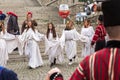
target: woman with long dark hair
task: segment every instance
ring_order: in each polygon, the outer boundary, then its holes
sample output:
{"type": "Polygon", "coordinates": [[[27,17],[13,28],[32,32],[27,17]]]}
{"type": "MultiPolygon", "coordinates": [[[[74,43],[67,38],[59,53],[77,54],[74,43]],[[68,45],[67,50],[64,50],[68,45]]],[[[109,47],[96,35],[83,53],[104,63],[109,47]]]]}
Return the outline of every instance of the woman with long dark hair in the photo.
{"type": "Polygon", "coordinates": [[[56,33],[55,28],[53,24],[54,23],[48,23],[46,36],[47,38],[46,39],[46,43],[45,41],[46,45],[46,52],[45,53],[49,55],[50,67],[51,67],[56,64],[56,59],[58,59],[61,63],[63,58],[62,57],[62,50],[59,39],[56,33]]]}
{"type": "Polygon", "coordinates": [[[42,40],[43,37],[44,39],[44,35],[39,33],[38,32],[35,28],[32,22],[33,21],[28,21],[27,26],[27,27],[22,34],[22,35],[19,36],[18,39],[22,46],[21,49],[22,47],[20,54],[23,54],[24,51],[25,55],[27,55],[29,58],[29,65],[28,63],[30,70],[32,68],[36,68],[43,65],[43,63],[39,48],[39,44],[38,46],[37,42],[42,40]]]}
{"type": "Polygon", "coordinates": [[[57,38],[55,28],[53,24],[54,23],[48,23],[47,30],[47,38],[49,38],[49,40],[53,39],[54,38],[55,40],[56,36],[57,38]],[[51,35],[53,36],[48,36],[51,35]]]}

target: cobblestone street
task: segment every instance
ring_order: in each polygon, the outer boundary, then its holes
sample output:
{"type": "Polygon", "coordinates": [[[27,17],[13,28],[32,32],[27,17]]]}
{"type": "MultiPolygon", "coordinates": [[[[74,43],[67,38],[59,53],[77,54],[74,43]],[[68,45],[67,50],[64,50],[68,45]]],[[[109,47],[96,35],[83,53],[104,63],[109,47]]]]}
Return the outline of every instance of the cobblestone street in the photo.
{"type": "MultiPolygon", "coordinates": [[[[51,68],[49,67],[49,63],[47,58],[42,60],[44,61],[44,66],[40,67],[36,69],[28,69],[28,64],[27,66],[28,62],[27,61],[25,62],[19,61],[9,62],[7,66],[7,68],[14,70],[18,75],[19,80],[45,80],[45,76],[47,73],[51,68]]],[[[61,69],[62,73],[64,76],[64,80],[68,80],[69,78],[72,74],[75,69],[78,65],[78,64],[81,60],[83,58],[77,58],[75,63],[74,64],[70,66],[69,64],[68,66],[68,61],[66,57],[64,61],[64,62],[60,64],[58,64],[55,66],[52,67],[59,67],[57,68],[61,69]]]]}

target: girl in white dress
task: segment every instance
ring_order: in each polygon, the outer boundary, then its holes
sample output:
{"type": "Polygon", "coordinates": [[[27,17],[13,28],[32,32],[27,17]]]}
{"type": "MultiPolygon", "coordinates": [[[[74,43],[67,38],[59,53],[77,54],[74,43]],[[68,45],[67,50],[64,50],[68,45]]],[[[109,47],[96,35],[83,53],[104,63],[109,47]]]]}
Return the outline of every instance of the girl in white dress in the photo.
{"type": "Polygon", "coordinates": [[[18,37],[19,41],[21,44],[21,50],[19,46],[19,51],[21,55],[22,55],[24,51],[25,55],[27,55],[29,58],[29,64],[28,64],[30,69],[35,68],[36,68],[43,65],[43,61],[40,53],[39,46],[37,43],[37,41],[41,41],[44,37],[44,35],[39,33],[34,27],[32,23],[32,21],[28,21],[27,25],[28,25],[27,29],[25,29],[23,33],[21,33],[23,34],[18,37]]]}
{"type": "Polygon", "coordinates": [[[4,34],[5,34],[5,30],[3,25],[1,21],[0,23],[0,66],[5,66],[7,62],[8,58],[7,48],[6,47],[6,42],[3,38],[4,34]]]}
{"type": "Polygon", "coordinates": [[[50,56],[49,57],[50,67],[51,67],[56,64],[56,59],[58,59],[61,63],[63,58],[61,57],[63,57],[62,54],[62,50],[59,39],[57,36],[54,25],[52,24],[54,23],[48,23],[48,25],[46,37],[47,37],[45,41],[47,42],[45,42],[46,46],[46,50],[45,53],[50,56]]]}
{"type": "Polygon", "coordinates": [[[65,40],[65,43],[64,42],[62,43],[66,45],[65,46],[65,51],[67,56],[69,60],[69,65],[71,65],[75,59],[77,55],[77,47],[76,40],[82,40],[82,38],[80,34],[78,33],[74,27],[74,23],[71,21],[70,20],[67,24],[65,29],[64,29],[62,34],[61,41],[63,41],[65,40]]]}
{"type": "Polygon", "coordinates": [[[84,25],[81,30],[81,35],[86,36],[88,40],[86,41],[88,42],[83,42],[82,52],[81,56],[84,57],[88,56],[89,55],[94,52],[94,47],[91,46],[91,44],[92,38],[94,34],[94,30],[92,26],[90,26],[90,20],[86,19],[84,22],[84,25]]]}
{"type": "Polygon", "coordinates": [[[0,21],[0,66],[4,66],[5,67],[7,63],[8,57],[8,53],[11,53],[17,46],[17,41],[14,39],[16,39],[14,35],[7,33],[7,30],[6,32],[4,25],[2,24],[4,23],[0,21]],[[14,45],[14,46],[13,47],[13,45],[14,45]]]}

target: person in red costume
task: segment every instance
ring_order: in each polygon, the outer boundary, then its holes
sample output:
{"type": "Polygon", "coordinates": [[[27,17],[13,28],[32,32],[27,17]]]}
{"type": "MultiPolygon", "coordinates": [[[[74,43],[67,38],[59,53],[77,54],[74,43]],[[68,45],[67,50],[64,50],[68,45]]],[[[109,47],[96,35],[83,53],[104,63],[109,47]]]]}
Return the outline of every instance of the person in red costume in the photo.
{"type": "Polygon", "coordinates": [[[96,28],[95,33],[92,40],[91,45],[92,47],[96,42],[95,51],[97,51],[103,49],[105,47],[106,41],[105,42],[106,31],[103,23],[104,19],[103,21],[103,15],[99,15],[98,20],[98,26],[96,28]]]}
{"type": "Polygon", "coordinates": [[[35,25],[33,26],[37,26],[37,22],[36,21],[32,19],[33,15],[32,12],[27,12],[26,20],[23,22],[21,30],[21,33],[23,33],[23,32],[27,27],[28,20],[29,21],[33,21],[31,22],[35,25]]]}

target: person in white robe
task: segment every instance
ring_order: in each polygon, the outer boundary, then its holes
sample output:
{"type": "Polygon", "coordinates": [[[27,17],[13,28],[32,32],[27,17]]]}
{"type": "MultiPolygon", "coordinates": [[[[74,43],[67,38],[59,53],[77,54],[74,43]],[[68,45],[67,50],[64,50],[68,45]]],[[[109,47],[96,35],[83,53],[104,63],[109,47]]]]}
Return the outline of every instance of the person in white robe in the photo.
{"type": "Polygon", "coordinates": [[[94,35],[94,30],[92,26],[90,26],[90,21],[91,20],[87,19],[84,21],[84,25],[81,30],[81,35],[86,36],[88,40],[85,42],[83,42],[82,51],[82,52],[81,56],[84,57],[88,56],[89,55],[94,52],[94,46],[91,46],[91,42],[94,35]]]}
{"type": "Polygon", "coordinates": [[[69,60],[69,65],[72,65],[73,64],[73,60],[74,62],[77,55],[77,46],[76,41],[79,40],[83,42],[87,41],[86,40],[85,37],[80,35],[76,30],[74,27],[74,23],[71,21],[69,21],[66,25],[65,31],[64,29],[61,37],[60,40],[62,44],[62,46],[65,46],[65,52],[67,56],[67,57],[69,60]]]}
{"type": "Polygon", "coordinates": [[[23,55],[23,53],[29,57],[29,61],[28,65],[30,69],[34,69],[43,65],[43,61],[41,55],[38,43],[36,42],[41,41],[44,39],[44,35],[39,33],[34,27],[32,21],[28,21],[28,28],[24,30],[24,32],[18,37],[19,43],[20,43],[18,47],[20,55],[23,55]]]}
{"type": "Polygon", "coordinates": [[[9,56],[8,58],[8,53],[10,53],[17,47],[17,43],[16,38],[14,35],[7,33],[7,31],[6,31],[4,26],[2,21],[1,23],[0,21],[0,66],[4,66],[5,67],[7,63],[9,56]]]}
{"type": "Polygon", "coordinates": [[[48,23],[48,27],[45,41],[46,47],[45,45],[46,49],[45,52],[49,57],[50,67],[51,67],[56,64],[56,60],[58,60],[60,62],[64,61],[63,60],[63,56],[62,52],[63,50],[62,49],[64,48],[61,47],[59,39],[56,33],[55,28],[53,24],[54,23],[48,23]]]}

